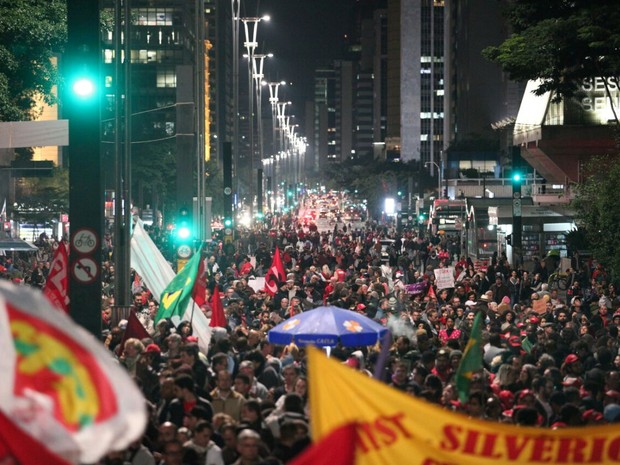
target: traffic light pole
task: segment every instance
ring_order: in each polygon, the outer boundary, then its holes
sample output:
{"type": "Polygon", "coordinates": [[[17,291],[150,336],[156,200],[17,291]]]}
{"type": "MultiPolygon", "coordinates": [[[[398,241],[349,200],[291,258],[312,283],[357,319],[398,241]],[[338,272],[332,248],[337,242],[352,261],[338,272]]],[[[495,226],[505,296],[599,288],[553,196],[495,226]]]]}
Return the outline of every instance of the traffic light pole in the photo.
{"type": "Polygon", "coordinates": [[[103,228],[103,187],[101,175],[102,169],[100,147],[100,109],[104,86],[100,71],[99,14],[99,2],[94,0],[67,0],[67,24],[68,40],[62,64],[65,85],[62,96],[64,116],[69,120],[69,193],[71,236],[70,241],[69,280],[70,314],[74,320],[97,337],[101,335],[101,235],[103,228]]]}
{"type": "Polygon", "coordinates": [[[512,242],[513,252],[513,260],[515,269],[522,264],[523,251],[522,250],[522,194],[521,189],[523,176],[520,170],[520,161],[519,147],[513,147],[513,168],[512,177],[513,197],[512,202],[513,224],[512,242]]]}

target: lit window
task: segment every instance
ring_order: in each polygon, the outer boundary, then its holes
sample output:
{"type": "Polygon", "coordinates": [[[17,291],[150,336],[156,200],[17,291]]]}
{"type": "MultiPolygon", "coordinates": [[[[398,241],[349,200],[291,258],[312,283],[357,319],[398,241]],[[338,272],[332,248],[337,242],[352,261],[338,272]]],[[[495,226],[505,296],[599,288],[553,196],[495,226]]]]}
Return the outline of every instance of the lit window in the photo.
{"type": "Polygon", "coordinates": [[[176,87],[176,73],[172,70],[158,70],[157,75],[156,86],[159,88],[172,88],[176,87]]]}

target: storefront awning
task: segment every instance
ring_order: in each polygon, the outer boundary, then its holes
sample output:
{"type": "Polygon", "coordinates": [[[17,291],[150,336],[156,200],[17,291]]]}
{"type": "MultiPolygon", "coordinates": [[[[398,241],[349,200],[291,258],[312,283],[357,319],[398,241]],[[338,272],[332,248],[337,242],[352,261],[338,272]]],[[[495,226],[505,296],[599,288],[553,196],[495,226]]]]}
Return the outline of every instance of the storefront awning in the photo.
{"type": "Polygon", "coordinates": [[[0,240],[0,252],[26,251],[27,252],[35,252],[39,249],[37,247],[27,242],[17,238],[4,238],[0,240]]]}

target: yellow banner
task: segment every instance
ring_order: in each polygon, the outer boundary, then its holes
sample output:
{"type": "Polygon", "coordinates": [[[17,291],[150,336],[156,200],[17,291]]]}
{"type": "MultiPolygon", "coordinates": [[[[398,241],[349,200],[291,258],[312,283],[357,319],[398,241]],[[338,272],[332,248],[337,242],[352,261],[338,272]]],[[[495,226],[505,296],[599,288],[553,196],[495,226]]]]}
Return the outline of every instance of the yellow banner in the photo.
{"type": "Polygon", "coordinates": [[[325,356],[319,349],[309,348],[309,386],[313,441],[318,441],[334,429],[347,423],[356,423],[356,465],[400,464],[417,465],[485,465],[520,464],[605,464],[620,463],[620,428],[616,425],[550,430],[482,421],[451,412],[387,386],[325,356]]]}

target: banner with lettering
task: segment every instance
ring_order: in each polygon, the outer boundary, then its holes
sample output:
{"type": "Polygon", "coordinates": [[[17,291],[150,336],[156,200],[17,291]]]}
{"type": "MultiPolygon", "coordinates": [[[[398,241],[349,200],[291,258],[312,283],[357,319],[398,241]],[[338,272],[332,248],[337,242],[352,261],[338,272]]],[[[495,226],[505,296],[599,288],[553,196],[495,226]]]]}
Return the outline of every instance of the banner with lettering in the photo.
{"type": "Polygon", "coordinates": [[[454,267],[449,267],[445,268],[440,268],[434,269],[435,278],[435,282],[437,290],[446,289],[455,287],[454,271],[454,267]]]}
{"type": "Polygon", "coordinates": [[[408,294],[414,295],[421,294],[425,294],[428,286],[428,284],[425,280],[421,282],[417,282],[412,284],[405,285],[405,289],[408,294]]]}
{"type": "Polygon", "coordinates": [[[350,423],[356,423],[355,448],[355,465],[395,464],[426,465],[578,464],[607,464],[620,462],[620,429],[614,425],[552,430],[510,425],[473,419],[447,410],[389,387],[327,357],[318,349],[308,348],[309,370],[309,385],[313,440],[319,441],[335,429],[350,423]]]}

